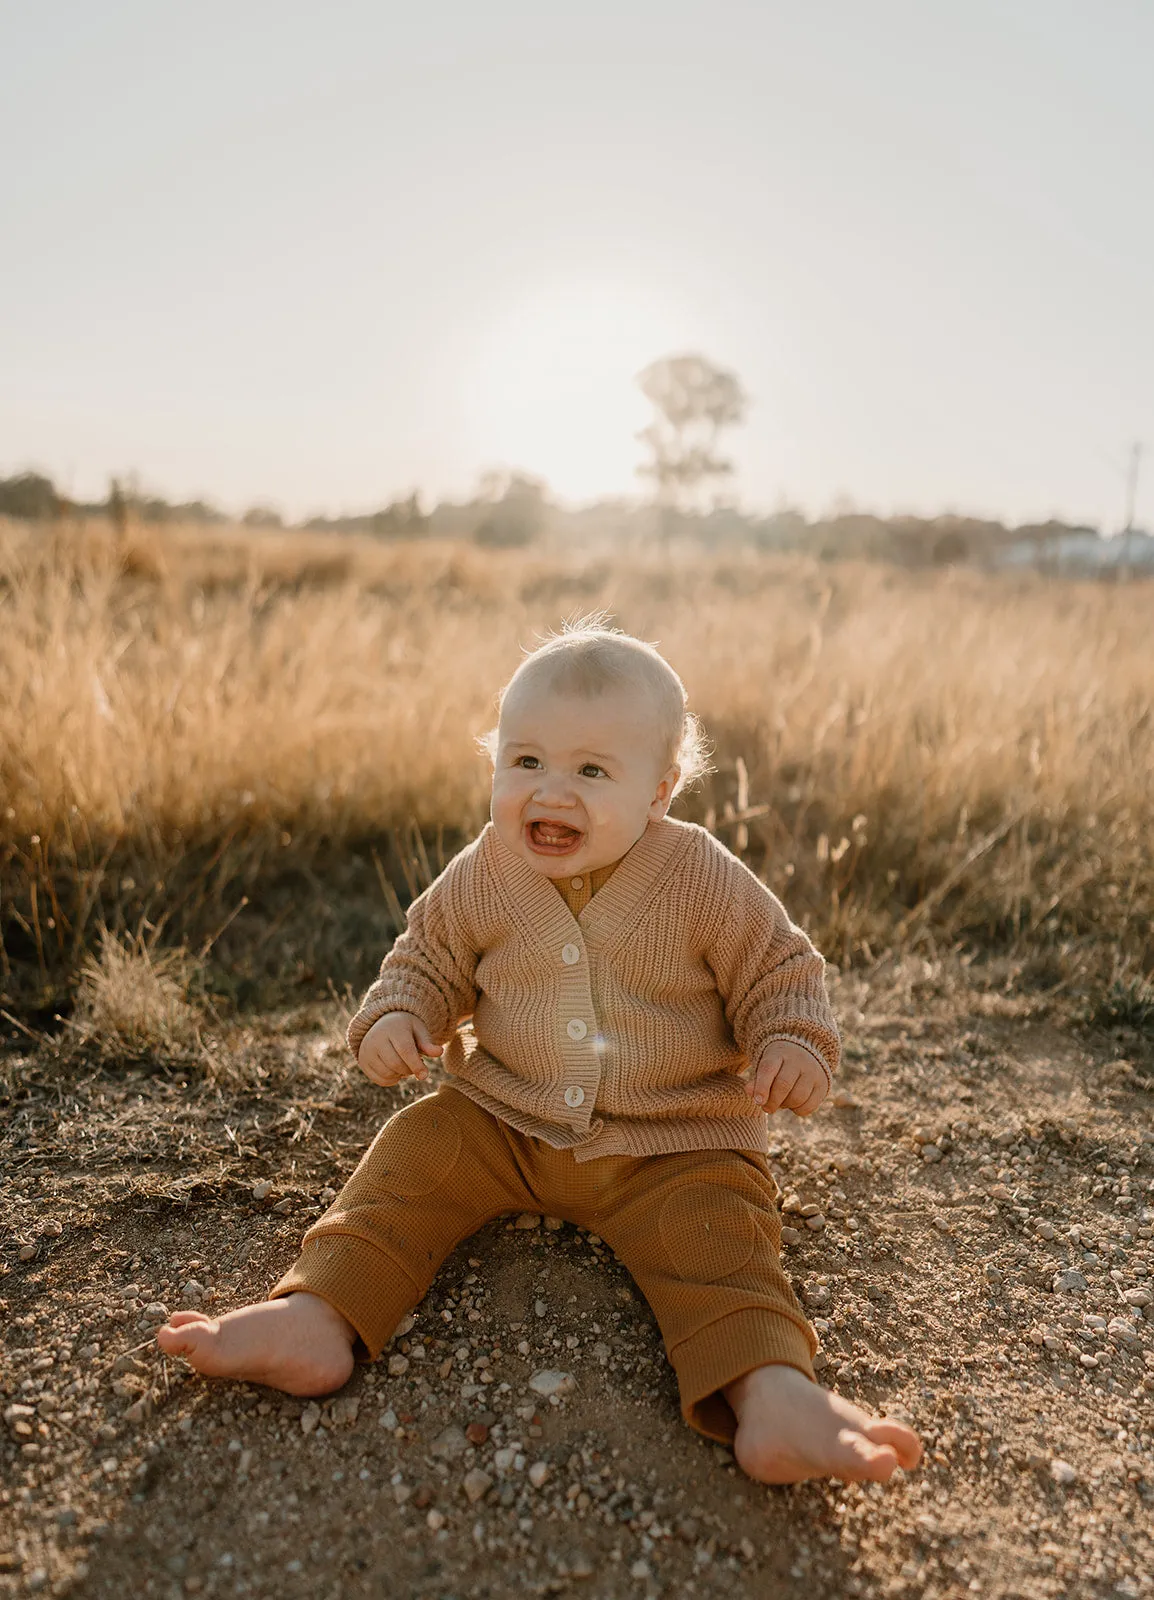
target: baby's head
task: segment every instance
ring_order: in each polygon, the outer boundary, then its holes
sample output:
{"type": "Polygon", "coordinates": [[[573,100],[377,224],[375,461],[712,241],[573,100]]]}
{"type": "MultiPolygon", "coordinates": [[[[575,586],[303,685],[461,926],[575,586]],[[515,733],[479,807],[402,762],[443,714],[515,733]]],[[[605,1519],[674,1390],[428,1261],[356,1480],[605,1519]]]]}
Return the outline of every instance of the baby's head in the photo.
{"type": "Polygon", "coordinates": [[[503,843],[540,873],[555,878],[590,872],[619,860],[643,834],[649,821],[662,818],[678,790],[705,770],[703,740],[697,720],[687,711],[682,681],[654,647],[606,626],[595,616],[568,626],[527,656],[500,695],[500,724],[484,741],[493,763],[492,820],[503,843]]]}

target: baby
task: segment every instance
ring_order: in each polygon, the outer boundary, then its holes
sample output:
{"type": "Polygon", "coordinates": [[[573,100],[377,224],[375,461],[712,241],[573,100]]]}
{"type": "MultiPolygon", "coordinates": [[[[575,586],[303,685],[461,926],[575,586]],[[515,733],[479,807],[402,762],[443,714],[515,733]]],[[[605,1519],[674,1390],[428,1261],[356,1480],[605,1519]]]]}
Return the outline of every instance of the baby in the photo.
{"type": "Polygon", "coordinates": [[[500,696],[499,727],[486,740],[493,766],[491,822],[411,906],[407,922],[347,1032],[365,1075],[381,1086],[428,1077],[427,1058],[443,1057],[444,1082],[388,1119],[333,1205],[306,1233],[299,1259],[265,1301],[214,1319],[193,1310],[176,1313],[158,1335],[160,1346],[206,1374],[255,1381],[301,1396],[331,1393],[350,1377],[356,1352],[375,1358],[453,1249],[486,1222],[510,1211],[554,1214],[603,1236],[647,1296],[675,1369],[685,1420],[706,1436],[732,1445],[743,1471],[768,1484],[818,1477],[883,1480],[920,1460],[918,1437],[899,1421],[875,1418],[815,1382],[816,1339],[781,1267],[777,1188],[767,1162],[767,1111],[812,1115],[828,1093],[840,1051],[819,954],[765,886],[704,828],[667,818],[673,795],[704,767],[700,734],[678,675],[651,645],[593,623],[567,629],[527,656],[500,696]]]}

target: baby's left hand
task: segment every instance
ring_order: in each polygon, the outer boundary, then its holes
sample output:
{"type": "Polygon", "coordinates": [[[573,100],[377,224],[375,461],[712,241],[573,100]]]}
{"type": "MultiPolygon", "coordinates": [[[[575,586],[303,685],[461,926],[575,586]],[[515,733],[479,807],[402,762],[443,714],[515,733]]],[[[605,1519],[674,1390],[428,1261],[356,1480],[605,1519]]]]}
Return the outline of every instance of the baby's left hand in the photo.
{"type": "Polygon", "coordinates": [[[815,1058],[807,1050],[787,1042],[777,1041],[766,1046],[756,1068],[745,1087],[747,1095],[756,1100],[771,1114],[781,1109],[792,1109],[799,1117],[811,1115],[827,1096],[829,1086],[826,1074],[815,1058]]]}

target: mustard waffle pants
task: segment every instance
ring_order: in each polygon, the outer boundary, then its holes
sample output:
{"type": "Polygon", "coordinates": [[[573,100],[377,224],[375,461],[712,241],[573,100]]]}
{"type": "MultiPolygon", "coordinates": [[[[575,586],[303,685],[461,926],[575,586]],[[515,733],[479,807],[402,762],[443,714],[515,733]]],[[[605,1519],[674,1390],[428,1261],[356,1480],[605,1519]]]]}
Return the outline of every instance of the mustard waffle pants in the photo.
{"type": "Polygon", "coordinates": [[[757,1366],[783,1362],[812,1377],[816,1340],[781,1268],[777,1188],[762,1154],[726,1150],[596,1158],[584,1163],[503,1123],[449,1084],[392,1115],[329,1210],[307,1231],[298,1261],[272,1291],[270,1299],[303,1290],[324,1298],[351,1323],[375,1360],[401,1318],[423,1298],[444,1258],[484,1223],[506,1213],[535,1212],[558,1216],[600,1235],[632,1275],[655,1314],[679,1384],[682,1412],[689,1424],[707,1437],[730,1443],[736,1420],[720,1389],[757,1366]]]}

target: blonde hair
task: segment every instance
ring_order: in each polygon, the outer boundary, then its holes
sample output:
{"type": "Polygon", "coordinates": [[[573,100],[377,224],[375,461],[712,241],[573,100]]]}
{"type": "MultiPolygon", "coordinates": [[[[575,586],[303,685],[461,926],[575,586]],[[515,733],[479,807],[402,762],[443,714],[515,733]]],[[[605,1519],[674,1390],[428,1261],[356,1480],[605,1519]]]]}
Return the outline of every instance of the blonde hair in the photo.
{"type": "MultiPolygon", "coordinates": [[[[653,645],[607,625],[608,613],[597,612],[566,621],[560,630],[546,635],[535,649],[530,651],[500,692],[497,703],[499,713],[509,693],[528,678],[544,678],[547,687],[593,697],[617,688],[640,686],[648,696],[654,711],[664,768],[677,764],[681,772],[674,790],[675,795],[710,771],[708,742],[698,718],[687,709],[687,695],[680,677],[653,645]]],[[[499,729],[493,727],[478,742],[494,760],[499,729]]]]}

